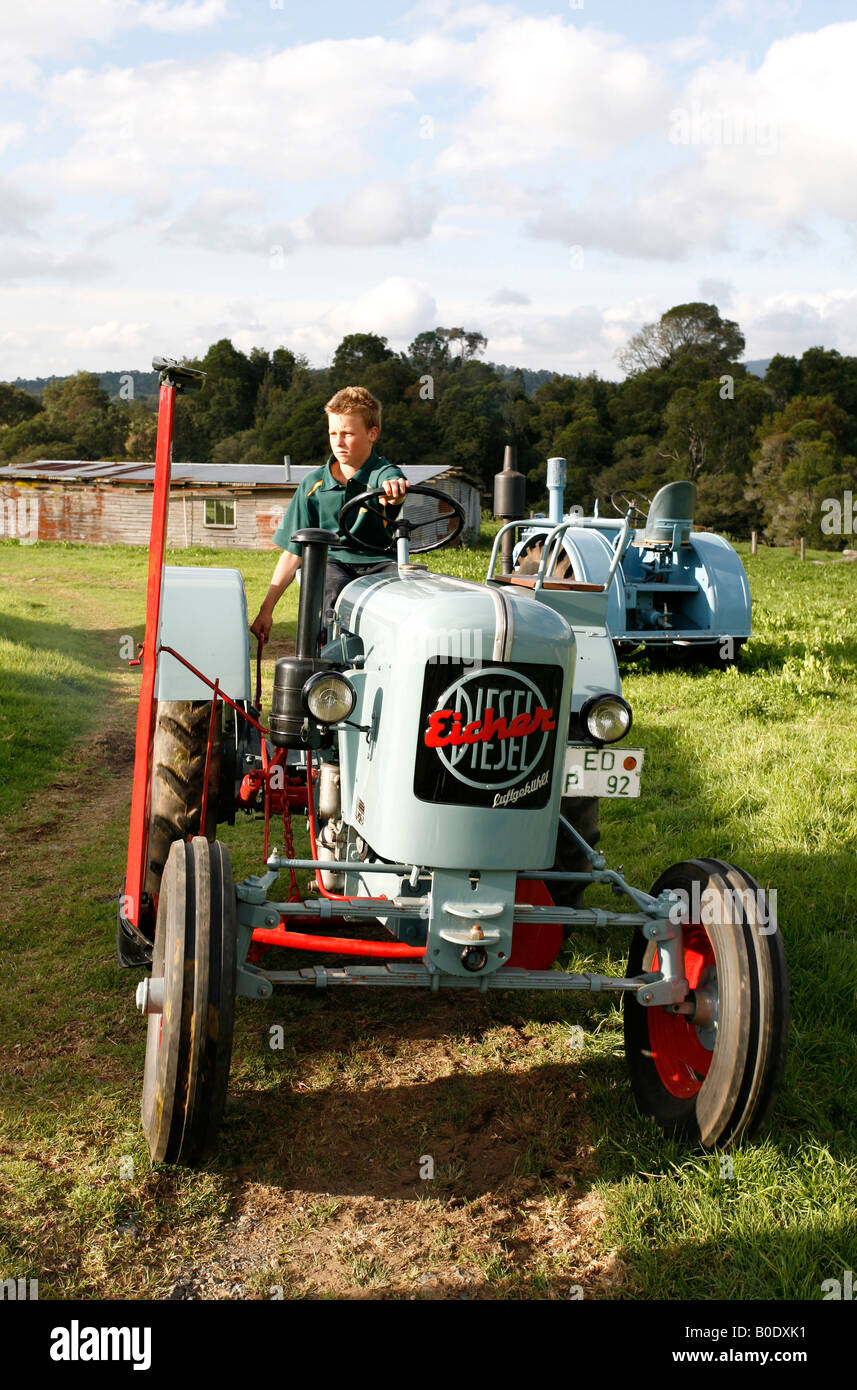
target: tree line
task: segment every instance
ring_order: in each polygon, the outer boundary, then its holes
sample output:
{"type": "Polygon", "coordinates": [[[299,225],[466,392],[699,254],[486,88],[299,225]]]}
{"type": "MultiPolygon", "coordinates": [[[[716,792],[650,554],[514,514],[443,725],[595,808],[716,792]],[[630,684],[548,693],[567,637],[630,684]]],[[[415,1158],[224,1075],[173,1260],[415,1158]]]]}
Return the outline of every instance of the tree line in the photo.
{"type": "MultiPolygon", "coordinates": [[[[713,304],[695,303],[675,306],[634,335],[618,358],[628,376],[618,383],[594,374],[571,376],[484,363],[485,337],[475,330],[440,327],[418,334],[405,352],[394,352],[384,337],[364,332],[344,336],[327,368],[312,368],[305,357],[285,347],[244,353],[223,338],[200,359],[184,359],[208,373],[203,392],[183,398],[176,419],[174,459],[242,465],[278,464],[287,453],[294,464],[320,464],[329,454],[324,403],[342,385],[363,384],[384,404],[380,449],[391,461],[460,468],[480,489],[487,507],[506,443],[515,444],[518,469],[526,475],[528,505],[535,510],[546,508],[546,458],[561,455],[568,460],[566,503],[608,509],[610,492],[623,489],[650,495],[664,482],[687,477],[699,487],[696,522],[739,538],[756,528],[774,544],[794,543],[802,534],[811,545],[840,547],[842,538],[823,532],[824,501],[857,489],[857,359],[817,346],[796,357],[777,354],[760,381],[741,364],[745,336],[713,304]]],[[[46,383],[41,398],[0,382],[0,458],[9,464],[43,459],[148,460],[154,457],[156,410],[153,398],[111,399],[92,372],[46,383]]]]}

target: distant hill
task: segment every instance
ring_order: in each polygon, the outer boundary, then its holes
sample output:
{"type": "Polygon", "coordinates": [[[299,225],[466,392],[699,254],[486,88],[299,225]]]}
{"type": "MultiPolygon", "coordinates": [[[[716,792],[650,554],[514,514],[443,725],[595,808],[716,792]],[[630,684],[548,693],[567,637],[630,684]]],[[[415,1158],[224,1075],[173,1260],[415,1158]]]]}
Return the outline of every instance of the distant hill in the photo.
{"type": "MultiPolygon", "coordinates": [[[[152,371],[146,372],[129,369],[125,371],[109,371],[100,375],[99,384],[111,399],[145,399],[149,397],[156,401],[158,394],[158,374],[152,371]],[[133,396],[129,395],[129,377],[133,383],[133,396]],[[120,395],[124,385],[124,393],[120,395]]],[[[54,376],[29,379],[17,378],[9,384],[32,395],[41,398],[45,386],[51,382],[61,382],[68,379],[71,373],[64,376],[54,376]]]]}
{"type": "Polygon", "coordinates": [[[503,379],[507,379],[519,370],[523,380],[526,396],[531,396],[539,386],[560,374],[555,371],[544,369],[534,370],[490,362],[485,364],[490,367],[503,379]]]}
{"type": "Polygon", "coordinates": [[[760,378],[764,378],[768,367],[772,359],[768,358],[766,359],[757,359],[743,362],[743,364],[750,373],[760,378]]]}

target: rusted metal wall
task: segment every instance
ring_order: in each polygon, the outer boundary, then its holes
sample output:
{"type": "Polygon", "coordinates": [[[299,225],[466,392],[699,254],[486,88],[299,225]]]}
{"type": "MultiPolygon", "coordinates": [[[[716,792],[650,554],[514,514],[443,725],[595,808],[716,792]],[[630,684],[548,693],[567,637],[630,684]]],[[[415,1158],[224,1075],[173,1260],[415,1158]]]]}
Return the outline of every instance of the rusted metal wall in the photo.
{"type": "MultiPolygon", "coordinates": [[[[0,535],[40,541],[67,541],[100,545],[118,544],[148,546],[152,511],[152,485],[129,479],[125,482],[4,479],[0,484],[0,535]]],[[[295,489],[196,486],[171,488],[167,543],[171,548],[202,547],[219,550],[273,548],[273,536],[295,489]],[[236,525],[232,527],[205,526],[205,498],[234,499],[236,525]]],[[[433,485],[457,498],[468,514],[467,539],[479,537],[480,503],[478,491],[463,480],[443,477],[433,485]]],[[[429,498],[415,497],[407,505],[407,515],[416,521],[437,516],[438,504],[429,498]]],[[[421,530],[417,543],[428,543],[447,531],[447,523],[421,530]]]]}
{"type": "MultiPolygon", "coordinates": [[[[67,541],[100,545],[122,544],[148,546],[151,524],[152,488],[141,484],[66,483],[62,481],[3,481],[0,485],[0,536],[43,541],[67,541]]],[[[226,488],[192,489],[171,489],[167,543],[172,548],[197,546],[215,549],[273,549],[273,535],[293,492],[243,491],[234,494],[226,488]],[[205,526],[205,497],[235,499],[235,527],[205,526]]]]}

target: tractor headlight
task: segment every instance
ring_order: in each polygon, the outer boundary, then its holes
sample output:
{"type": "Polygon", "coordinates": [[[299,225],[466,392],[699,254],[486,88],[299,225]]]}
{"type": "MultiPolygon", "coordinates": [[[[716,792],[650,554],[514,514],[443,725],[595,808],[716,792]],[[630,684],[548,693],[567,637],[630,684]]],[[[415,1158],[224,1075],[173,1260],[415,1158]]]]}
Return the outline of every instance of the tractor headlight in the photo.
{"type": "Polygon", "coordinates": [[[320,672],[313,675],[303,686],[303,701],[306,709],[319,723],[330,724],[346,719],[351,713],[356,703],[356,691],[346,677],[336,672],[320,672]]]}
{"type": "Polygon", "coordinates": [[[593,697],[584,704],[580,712],[580,720],[591,736],[601,743],[611,743],[620,739],[626,735],[631,727],[632,713],[629,704],[620,696],[613,694],[606,694],[593,697]]]}

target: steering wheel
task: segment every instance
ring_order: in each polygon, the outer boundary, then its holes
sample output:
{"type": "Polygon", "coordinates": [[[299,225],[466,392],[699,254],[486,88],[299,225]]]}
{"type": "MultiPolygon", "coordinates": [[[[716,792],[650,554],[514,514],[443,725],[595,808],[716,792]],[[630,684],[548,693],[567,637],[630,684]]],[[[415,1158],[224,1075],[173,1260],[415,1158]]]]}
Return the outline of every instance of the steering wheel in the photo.
{"type": "Polygon", "coordinates": [[[610,494],[610,501],[617,513],[623,517],[630,508],[645,519],[648,514],[637,506],[637,496],[641,496],[651,509],[652,500],[640,492],[630,495],[623,490],[617,490],[610,494]],[[620,507],[615,498],[625,503],[624,507],[620,507]]]}
{"type": "MultiPolygon", "coordinates": [[[[395,532],[384,547],[370,544],[354,534],[345,520],[346,516],[370,501],[387,495],[383,488],[375,488],[362,493],[348,500],[339,513],[339,528],[344,538],[371,553],[395,555],[398,533],[410,537],[413,532],[436,523],[445,516],[414,523],[403,517],[397,518],[394,522],[395,532]]],[[[409,550],[414,554],[421,554],[448,545],[460,535],[466,521],[466,515],[460,504],[446,493],[430,486],[416,485],[408,489],[406,496],[425,495],[447,503],[458,520],[457,528],[452,532],[429,544],[409,550]]]]}

